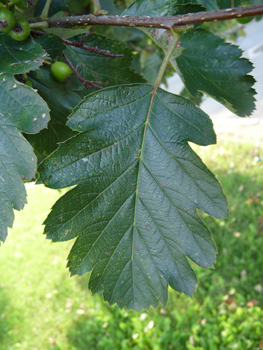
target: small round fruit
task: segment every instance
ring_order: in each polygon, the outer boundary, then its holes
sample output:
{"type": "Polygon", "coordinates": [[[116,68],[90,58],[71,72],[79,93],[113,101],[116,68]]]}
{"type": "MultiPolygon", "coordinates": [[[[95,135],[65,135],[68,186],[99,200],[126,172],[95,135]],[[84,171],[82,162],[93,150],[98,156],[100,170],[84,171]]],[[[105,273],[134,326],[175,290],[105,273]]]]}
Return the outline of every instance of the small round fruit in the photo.
{"type": "Polygon", "coordinates": [[[0,8],[0,31],[5,32],[9,32],[15,26],[16,20],[12,12],[9,10],[5,8],[0,8]]]}
{"type": "Polygon", "coordinates": [[[72,71],[68,64],[67,64],[63,62],[55,62],[51,67],[51,73],[52,75],[57,81],[62,82],[66,82],[70,77],[72,73],[72,71]]]}
{"type": "Polygon", "coordinates": [[[16,23],[14,27],[9,33],[14,40],[20,41],[24,40],[29,36],[30,32],[30,28],[29,24],[25,19],[21,18],[17,18],[16,21],[16,23]]]}
{"type": "Polygon", "coordinates": [[[38,1],[39,0],[20,0],[20,1],[15,3],[17,7],[25,10],[33,9],[36,5],[38,1]]]}
{"type": "Polygon", "coordinates": [[[239,17],[241,18],[236,18],[236,21],[241,24],[245,24],[248,23],[253,20],[254,17],[239,17]]]}

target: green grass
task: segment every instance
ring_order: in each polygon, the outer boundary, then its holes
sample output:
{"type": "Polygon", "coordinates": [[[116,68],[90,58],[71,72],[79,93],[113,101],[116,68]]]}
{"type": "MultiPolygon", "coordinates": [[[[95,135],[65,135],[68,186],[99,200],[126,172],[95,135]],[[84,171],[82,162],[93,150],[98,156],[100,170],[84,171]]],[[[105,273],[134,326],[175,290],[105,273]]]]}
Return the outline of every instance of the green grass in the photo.
{"type": "Polygon", "coordinates": [[[87,289],[88,276],[70,278],[65,266],[67,255],[73,242],[51,243],[42,235],[43,229],[42,223],[61,193],[38,186],[28,189],[28,204],[22,212],[16,212],[15,224],[0,252],[0,350],[88,350],[143,349],[160,350],[173,349],[180,350],[263,349],[263,293],[258,285],[263,286],[263,233],[259,234],[258,218],[263,215],[263,145],[226,143],[206,148],[195,147],[199,155],[219,179],[229,200],[230,217],[225,220],[218,220],[201,213],[202,217],[213,233],[218,249],[218,258],[214,269],[203,270],[195,266],[199,281],[197,291],[192,299],[170,290],[168,304],[166,310],[162,309],[139,312],[120,310],[115,306],[110,307],[99,295],[92,296],[87,289]],[[258,304],[248,308],[247,303],[254,298],[258,304]]]}

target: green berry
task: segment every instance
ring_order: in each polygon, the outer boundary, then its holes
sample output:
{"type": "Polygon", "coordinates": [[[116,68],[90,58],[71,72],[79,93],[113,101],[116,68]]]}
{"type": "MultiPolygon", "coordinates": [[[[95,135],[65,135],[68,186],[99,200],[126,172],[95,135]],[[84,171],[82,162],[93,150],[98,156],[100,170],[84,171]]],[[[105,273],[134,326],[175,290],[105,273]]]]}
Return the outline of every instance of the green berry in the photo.
{"type": "Polygon", "coordinates": [[[30,32],[30,28],[29,24],[25,19],[21,18],[17,18],[16,21],[16,23],[14,27],[9,33],[14,40],[20,41],[24,40],[29,36],[30,32]]]}
{"type": "Polygon", "coordinates": [[[55,62],[51,67],[51,73],[52,75],[57,81],[62,82],[66,82],[70,77],[72,73],[72,71],[68,64],[67,64],[63,62],[55,62]]]}
{"type": "Polygon", "coordinates": [[[9,10],[5,8],[0,8],[0,31],[4,32],[8,32],[15,26],[16,20],[12,12],[9,10]]]}

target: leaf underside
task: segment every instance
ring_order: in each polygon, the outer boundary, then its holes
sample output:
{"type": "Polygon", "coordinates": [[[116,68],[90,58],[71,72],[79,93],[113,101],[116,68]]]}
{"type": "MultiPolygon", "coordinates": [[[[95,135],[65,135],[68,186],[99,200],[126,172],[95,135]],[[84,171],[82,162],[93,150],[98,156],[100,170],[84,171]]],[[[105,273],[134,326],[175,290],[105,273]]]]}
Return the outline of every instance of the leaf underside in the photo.
{"type": "Polygon", "coordinates": [[[45,222],[45,232],[48,238],[54,241],[65,241],[77,237],[68,258],[68,266],[72,275],[77,274],[81,275],[92,270],[89,286],[93,293],[103,291],[104,298],[111,304],[116,303],[121,307],[137,309],[156,307],[159,302],[166,306],[168,295],[167,289],[168,284],[177,291],[192,295],[196,285],[196,276],[190,265],[188,258],[203,268],[212,267],[215,260],[216,248],[209,231],[197,214],[196,207],[217,218],[227,216],[227,203],[219,183],[186,142],[190,141],[202,145],[207,145],[216,142],[211,120],[206,114],[186,99],[158,89],[151,102],[153,87],[149,85],[137,84],[105,89],[90,95],[76,108],[70,118],[69,126],[80,133],[60,145],[59,149],[43,162],[39,168],[39,182],[53,188],[59,188],[79,184],[56,203],[45,222]]]}

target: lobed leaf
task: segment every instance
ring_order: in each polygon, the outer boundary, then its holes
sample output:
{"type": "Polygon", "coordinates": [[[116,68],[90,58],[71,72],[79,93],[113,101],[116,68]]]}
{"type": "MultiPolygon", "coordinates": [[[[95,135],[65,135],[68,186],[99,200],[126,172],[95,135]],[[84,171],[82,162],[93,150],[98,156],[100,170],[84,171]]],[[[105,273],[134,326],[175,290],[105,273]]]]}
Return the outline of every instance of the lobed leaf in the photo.
{"type": "Polygon", "coordinates": [[[48,56],[39,44],[30,38],[20,42],[13,40],[8,34],[0,34],[0,102],[0,181],[0,241],[5,241],[7,234],[7,228],[12,226],[14,218],[13,209],[21,210],[26,202],[26,192],[22,180],[29,180],[33,178],[36,170],[36,158],[30,145],[22,135],[21,132],[30,133],[36,133],[46,126],[49,119],[49,110],[47,105],[33,89],[21,83],[14,78],[14,74],[22,74],[38,68],[48,56]]]}
{"type": "Polygon", "coordinates": [[[13,209],[21,210],[26,202],[26,192],[22,180],[29,180],[33,178],[36,170],[36,158],[30,145],[20,132],[35,133],[46,126],[49,118],[49,110],[45,102],[29,87],[15,80],[13,76],[3,73],[0,76],[0,143],[1,146],[0,151],[0,240],[5,241],[7,234],[7,227],[12,227],[14,216],[13,209]]]}
{"type": "Polygon", "coordinates": [[[183,81],[187,89],[193,96],[197,96],[199,91],[205,92],[237,115],[242,117],[249,116],[255,108],[255,100],[254,96],[256,93],[252,87],[255,82],[254,78],[247,74],[254,68],[250,61],[244,58],[240,58],[242,51],[236,46],[225,43],[223,39],[213,34],[201,29],[196,29],[198,30],[186,33],[181,36],[181,45],[184,49],[179,57],[176,58],[176,62],[171,62],[183,81]]]}
{"type": "Polygon", "coordinates": [[[80,133],[60,145],[57,150],[39,166],[39,181],[50,187],[55,188],[77,185],[56,203],[45,222],[45,232],[48,238],[54,241],[65,241],[77,237],[68,258],[68,266],[72,274],[83,274],[92,270],[89,286],[94,293],[103,291],[104,298],[111,304],[116,303],[121,307],[137,309],[156,307],[159,302],[166,306],[168,295],[167,289],[168,284],[177,291],[192,295],[196,285],[196,276],[190,265],[188,258],[203,268],[212,267],[215,260],[216,248],[209,231],[197,214],[196,207],[215,217],[227,216],[227,203],[221,187],[215,178],[189,146],[187,140],[202,145],[214,144],[216,140],[211,121],[207,115],[192,103],[182,97],[170,94],[160,89],[154,94],[153,86],[137,84],[109,88],[93,93],[77,106],[70,118],[68,125],[80,133]]]}

